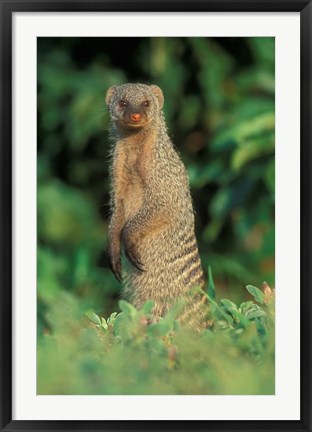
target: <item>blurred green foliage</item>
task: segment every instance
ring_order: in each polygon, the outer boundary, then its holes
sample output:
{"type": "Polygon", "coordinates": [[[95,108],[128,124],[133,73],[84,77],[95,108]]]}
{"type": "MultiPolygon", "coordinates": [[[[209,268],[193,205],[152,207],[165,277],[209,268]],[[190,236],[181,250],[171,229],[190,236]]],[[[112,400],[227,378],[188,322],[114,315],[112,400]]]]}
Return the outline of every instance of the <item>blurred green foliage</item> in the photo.
{"type": "MultiPolygon", "coordinates": [[[[42,335],[58,329],[57,320],[65,317],[56,310],[63,298],[70,298],[75,308],[82,313],[90,308],[102,316],[108,316],[117,309],[121,287],[110,272],[106,252],[110,184],[108,178],[109,162],[108,115],[105,106],[105,92],[110,85],[128,82],[154,83],[162,88],[165,98],[165,114],[170,134],[188,170],[196,215],[196,229],[201,258],[205,269],[211,265],[219,292],[237,303],[251,298],[244,288],[247,282],[257,285],[265,280],[274,285],[274,94],[274,38],[38,38],[38,330],[39,349],[45,365],[48,381],[50,368],[60,367],[59,383],[54,384],[61,394],[66,365],[61,360],[72,354],[78,340],[88,345],[99,355],[97,336],[91,331],[76,332],[77,341],[69,342],[64,352],[50,364],[47,355],[55,346],[42,335]],[[56,318],[49,320],[50,314],[55,314],[56,318]]],[[[76,393],[96,391],[96,386],[83,388],[86,383],[79,380],[77,376],[70,375],[78,387],[65,387],[76,393]]],[[[85,368],[93,377],[92,360],[85,351],[85,368]]],[[[72,324],[62,327],[68,338],[72,324]]],[[[213,384],[210,391],[222,391],[213,384]]],[[[145,389],[152,388],[151,382],[145,389]]]]}
{"type": "Polygon", "coordinates": [[[52,308],[48,315],[53,332],[45,337],[38,349],[38,394],[222,394],[274,394],[274,294],[267,285],[264,293],[254,286],[247,287],[254,296],[254,301],[243,302],[240,306],[225,298],[217,302],[211,299],[211,317],[208,330],[199,336],[180,326],[172,312],[157,323],[147,325],[153,305],[151,301],[147,302],[139,312],[132,305],[122,300],[118,303],[122,313],[112,313],[108,319],[102,318],[92,311],[85,313],[90,323],[81,321],[81,312],[75,300],[69,296],[62,295],[52,308]]]}

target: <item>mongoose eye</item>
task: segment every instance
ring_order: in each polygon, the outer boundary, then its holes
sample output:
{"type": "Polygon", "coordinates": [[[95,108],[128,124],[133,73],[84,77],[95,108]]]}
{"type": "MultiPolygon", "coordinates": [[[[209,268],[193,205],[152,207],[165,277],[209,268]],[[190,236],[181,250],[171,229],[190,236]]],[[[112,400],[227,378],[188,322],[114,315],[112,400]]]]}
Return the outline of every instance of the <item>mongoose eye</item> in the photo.
{"type": "Polygon", "coordinates": [[[120,107],[124,107],[127,106],[127,102],[123,100],[121,100],[120,102],[119,100],[119,105],[120,107]]]}
{"type": "Polygon", "coordinates": [[[143,102],[143,106],[146,107],[148,107],[150,104],[151,103],[147,100],[143,102]]]}

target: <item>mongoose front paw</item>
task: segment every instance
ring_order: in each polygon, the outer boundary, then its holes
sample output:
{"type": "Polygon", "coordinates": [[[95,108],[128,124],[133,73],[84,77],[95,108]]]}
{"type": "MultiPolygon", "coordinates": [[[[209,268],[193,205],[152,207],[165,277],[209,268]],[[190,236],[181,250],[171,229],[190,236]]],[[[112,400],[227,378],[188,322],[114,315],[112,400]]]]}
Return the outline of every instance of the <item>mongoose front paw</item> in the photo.
{"type": "Polygon", "coordinates": [[[118,259],[114,259],[112,254],[110,252],[109,255],[109,261],[110,267],[118,282],[122,283],[122,270],[121,259],[119,255],[118,259]]]}
{"type": "Polygon", "coordinates": [[[135,267],[142,272],[145,271],[140,256],[134,243],[129,238],[125,232],[123,234],[123,242],[125,254],[131,264],[135,267]]]}
{"type": "Polygon", "coordinates": [[[131,248],[125,248],[125,252],[126,256],[131,263],[133,265],[139,270],[142,272],[145,271],[144,268],[144,267],[137,252],[134,251],[134,247],[129,247],[131,248]]]}

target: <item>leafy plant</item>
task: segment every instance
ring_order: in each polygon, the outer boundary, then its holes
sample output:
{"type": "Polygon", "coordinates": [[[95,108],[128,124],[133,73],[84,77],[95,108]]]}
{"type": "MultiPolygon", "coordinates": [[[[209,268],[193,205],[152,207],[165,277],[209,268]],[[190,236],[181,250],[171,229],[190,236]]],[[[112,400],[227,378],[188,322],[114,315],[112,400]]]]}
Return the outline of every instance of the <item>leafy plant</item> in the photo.
{"type": "Polygon", "coordinates": [[[186,327],[181,327],[175,318],[176,312],[172,310],[162,319],[150,324],[153,301],[148,301],[139,311],[124,300],[119,301],[120,313],[113,312],[107,320],[90,310],[85,313],[88,321],[67,320],[69,307],[73,310],[75,303],[71,297],[62,298],[62,309],[66,308],[66,318],[60,314],[60,304],[55,305],[56,313],[51,316],[51,326],[56,329],[55,334],[46,336],[44,341],[39,348],[38,390],[40,394],[270,394],[274,393],[274,295],[269,286],[265,284],[267,302],[262,301],[258,304],[260,290],[253,290],[254,301],[243,302],[239,306],[227,299],[211,300],[210,315],[206,330],[199,336],[186,327]],[[64,374],[61,385],[48,378],[47,374],[52,362],[55,375],[64,374]],[[70,343],[63,345],[70,334],[71,338],[70,343]]]}

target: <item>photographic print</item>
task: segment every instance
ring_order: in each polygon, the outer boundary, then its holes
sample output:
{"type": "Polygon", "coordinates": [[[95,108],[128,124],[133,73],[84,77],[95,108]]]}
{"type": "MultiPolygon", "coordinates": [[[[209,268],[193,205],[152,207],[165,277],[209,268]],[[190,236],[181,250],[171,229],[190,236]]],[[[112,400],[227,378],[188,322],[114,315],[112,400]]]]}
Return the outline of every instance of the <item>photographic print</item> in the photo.
{"type": "Polygon", "coordinates": [[[37,37],[37,395],[275,395],[274,287],[275,278],[275,38],[267,37],[37,37]]]}

